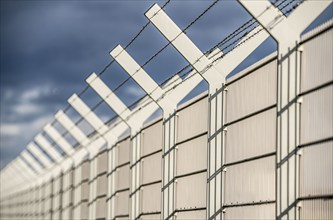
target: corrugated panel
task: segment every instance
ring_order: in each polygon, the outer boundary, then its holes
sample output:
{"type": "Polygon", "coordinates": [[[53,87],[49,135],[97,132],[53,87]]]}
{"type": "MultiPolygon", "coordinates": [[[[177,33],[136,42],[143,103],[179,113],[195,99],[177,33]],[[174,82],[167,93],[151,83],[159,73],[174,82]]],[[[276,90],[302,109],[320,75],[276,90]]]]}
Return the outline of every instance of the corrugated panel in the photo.
{"type": "Polygon", "coordinates": [[[70,188],[72,183],[72,171],[68,171],[65,175],[64,173],[63,180],[63,190],[66,190],[70,188]]]}
{"type": "Polygon", "coordinates": [[[142,156],[149,154],[158,150],[162,149],[162,121],[160,121],[144,130],[143,129],[142,137],[142,141],[143,145],[142,150],[142,156]]]}
{"type": "Polygon", "coordinates": [[[81,205],[81,219],[89,219],[89,209],[88,202],[83,202],[81,205]]]}
{"type": "Polygon", "coordinates": [[[303,102],[301,105],[301,144],[310,142],[318,140],[325,138],[332,137],[333,131],[333,86],[329,86],[311,93],[303,96],[303,102]]]}
{"type": "Polygon", "coordinates": [[[160,212],[161,210],[161,183],[157,183],[157,184],[150,185],[143,187],[141,192],[142,198],[141,196],[142,206],[142,211],[143,213],[160,212]]]}
{"type": "Polygon", "coordinates": [[[204,135],[197,138],[179,145],[177,150],[176,153],[177,163],[176,161],[177,170],[177,172],[176,170],[177,175],[181,175],[201,170],[206,169],[207,169],[207,135],[204,135]]]}
{"type": "Polygon", "coordinates": [[[103,176],[98,176],[97,181],[97,196],[104,195],[108,194],[107,193],[107,176],[105,175],[101,175],[103,176]]]}
{"type": "Polygon", "coordinates": [[[44,212],[47,212],[51,210],[53,208],[51,206],[52,202],[50,197],[46,198],[45,197],[44,208],[44,212]]]}
{"type": "Polygon", "coordinates": [[[225,181],[225,203],[228,204],[247,203],[254,202],[275,200],[275,155],[270,157],[264,158],[239,164],[234,165],[227,168],[225,181]]]}
{"type": "Polygon", "coordinates": [[[120,141],[118,148],[117,146],[118,152],[118,161],[117,165],[120,165],[125,163],[129,161],[130,155],[129,151],[130,149],[131,142],[129,138],[128,138],[121,142],[120,141]]]}
{"type": "Polygon", "coordinates": [[[90,173],[90,163],[89,161],[85,161],[82,165],[82,177],[83,181],[85,179],[89,179],[90,173]]]}
{"type": "Polygon", "coordinates": [[[302,154],[300,158],[301,162],[300,173],[300,184],[301,186],[300,191],[301,197],[311,196],[318,195],[324,195],[333,194],[333,162],[332,158],[333,152],[333,141],[316,145],[315,145],[302,149],[302,154]]]}
{"type": "Polygon", "coordinates": [[[89,186],[88,182],[84,182],[83,184],[82,182],[81,189],[81,199],[84,200],[88,200],[89,196],[89,186]]]}
{"type": "Polygon", "coordinates": [[[320,35],[309,41],[304,44],[304,50],[302,56],[302,61],[301,90],[306,91],[315,87],[323,84],[333,79],[333,66],[332,62],[333,58],[333,41],[332,43],[333,35],[333,29],[332,29],[320,35]]]}
{"type": "Polygon", "coordinates": [[[143,220],[154,220],[161,219],[161,215],[157,214],[153,214],[155,215],[142,215],[141,218],[143,220]]]}
{"type": "Polygon", "coordinates": [[[104,151],[104,152],[98,155],[97,162],[97,174],[104,173],[102,172],[107,172],[108,164],[108,160],[107,162],[108,157],[107,157],[108,152],[106,151],[104,151]]]}
{"type": "Polygon", "coordinates": [[[55,194],[59,192],[60,192],[61,188],[61,182],[62,178],[59,176],[60,177],[56,177],[54,180],[53,185],[53,194],[55,194]]]}
{"type": "Polygon", "coordinates": [[[117,172],[118,176],[118,186],[117,188],[118,190],[123,189],[129,188],[129,177],[130,173],[128,172],[130,172],[129,165],[125,165],[127,166],[120,167],[117,172]]]}
{"type": "Polygon", "coordinates": [[[53,201],[53,205],[52,203],[53,207],[52,209],[54,210],[58,210],[59,206],[60,208],[61,203],[60,198],[60,194],[56,194],[55,196],[54,194],[53,201]]]}
{"type": "Polygon", "coordinates": [[[273,61],[256,70],[243,78],[228,86],[227,87],[227,103],[226,107],[227,111],[226,121],[231,122],[235,120],[243,117],[247,115],[263,109],[276,103],[277,65],[277,61],[273,61]]]}
{"type": "Polygon", "coordinates": [[[206,172],[194,175],[184,177],[177,179],[176,188],[176,209],[184,209],[206,207],[206,186],[207,176],[206,172]]]}
{"type": "Polygon", "coordinates": [[[74,203],[73,202],[74,206],[80,203],[81,201],[82,194],[81,193],[81,185],[80,185],[74,188],[74,201],[73,199],[74,203]]]}
{"type": "Polygon", "coordinates": [[[177,212],[176,217],[176,219],[182,219],[180,220],[187,219],[191,220],[196,219],[206,219],[206,211],[204,210],[199,210],[197,211],[189,211],[177,212]]]}
{"type": "Polygon", "coordinates": [[[333,220],[333,200],[331,199],[329,200],[310,200],[302,201],[302,205],[300,211],[300,219],[308,220],[311,219],[330,220],[333,220]]]}
{"type": "Polygon", "coordinates": [[[106,204],[107,206],[106,199],[104,198],[99,198],[101,199],[97,199],[96,206],[96,219],[106,218],[107,213],[107,209],[106,204]]]}
{"type": "Polygon", "coordinates": [[[208,100],[209,99],[205,98],[185,108],[178,112],[179,115],[178,120],[178,134],[177,141],[179,142],[187,139],[207,131],[208,119],[208,100]]]}
{"type": "Polygon", "coordinates": [[[47,197],[51,195],[52,193],[52,183],[51,182],[47,182],[45,185],[45,197],[47,197]]]}
{"type": "Polygon", "coordinates": [[[62,207],[67,207],[71,202],[71,192],[72,194],[71,190],[68,190],[64,192],[62,196],[62,207]]]}
{"type": "Polygon", "coordinates": [[[116,196],[116,200],[115,205],[116,203],[115,213],[116,217],[118,215],[127,215],[129,212],[129,191],[122,191],[124,192],[117,193],[116,196]]]}
{"type": "Polygon", "coordinates": [[[276,150],[276,108],[271,109],[262,113],[246,119],[232,125],[228,126],[226,134],[226,163],[229,163],[265,154],[273,152],[276,150]]]}
{"type": "Polygon", "coordinates": [[[257,220],[263,219],[261,220],[275,219],[275,204],[265,204],[261,205],[248,206],[238,207],[234,207],[226,208],[224,213],[225,219],[241,220],[242,219],[246,220],[250,219],[257,220]]]}
{"type": "Polygon", "coordinates": [[[60,219],[65,220],[71,220],[71,216],[70,218],[71,214],[71,210],[68,208],[62,211],[62,218],[60,219]]]}
{"type": "Polygon", "coordinates": [[[53,219],[51,217],[51,213],[46,213],[44,217],[46,219],[53,219]]]}
{"type": "Polygon", "coordinates": [[[162,157],[161,153],[157,153],[145,158],[141,161],[142,165],[142,184],[144,184],[156,181],[161,180],[161,169],[162,157]]]}
{"type": "Polygon", "coordinates": [[[206,211],[204,210],[200,210],[196,211],[187,211],[177,212],[176,215],[176,219],[206,219],[206,211]]]}
{"type": "Polygon", "coordinates": [[[74,175],[74,179],[73,183],[74,181],[74,186],[76,186],[80,184],[81,184],[82,178],[82,167],[80,164],[79,166],[75,168],[74,175]]]}
{"type": "Polygon", "coordinates": [[[57,220],[61,219],[60,216],[60,211],[58,210],[54,212],[53,211],[52,218],[53,219],[57,219],[57,220]]]}

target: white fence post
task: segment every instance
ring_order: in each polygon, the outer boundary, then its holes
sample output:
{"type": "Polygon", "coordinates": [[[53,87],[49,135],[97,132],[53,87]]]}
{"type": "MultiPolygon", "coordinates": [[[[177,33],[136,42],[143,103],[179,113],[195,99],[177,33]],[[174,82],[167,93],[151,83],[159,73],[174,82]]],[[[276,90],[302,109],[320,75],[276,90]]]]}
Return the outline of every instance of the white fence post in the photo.
{"type": "Polygon", "coordinates": [[[278,62],[277,117],[277,151],[276,155],[277,159],[276,182],[277,183],[276,208],[276,216],[278,219],[291,218],[297,218],[297,200],[299,195],[297,190],[299,182],[298,178],[296,174],[299,164],[297,161],[297,155],[299,140],[299,118],[300,104],[298,101],[298,95],[300,92],[300,72],[301,68],[300,64],[301,48],[299,48],[299,44],[302,31],[316,18],[320,15],[320,13],[333,1],[304,1],[287,17],[276,7],[275,7],[268,1],[257,1],[239,0],[239,2],[265,29],[278,43],[278,62]]]}

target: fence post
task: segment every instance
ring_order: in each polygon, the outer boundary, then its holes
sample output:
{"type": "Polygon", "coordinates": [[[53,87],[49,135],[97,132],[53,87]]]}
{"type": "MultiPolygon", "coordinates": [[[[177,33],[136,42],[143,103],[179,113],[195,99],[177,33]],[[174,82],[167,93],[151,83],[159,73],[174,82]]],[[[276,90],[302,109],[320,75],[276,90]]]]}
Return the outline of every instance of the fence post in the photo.
{"type": "MultiPolygon", "coordinates": [[[[224,83],[226,75],[230,73],[235,68],[256,48],[268,37],[268,34],[260,34],[248,43],[237,48],[239,51],[235,54],[226,54],[222,59],[222,54],[217,55],[213,58],[210,61],[168,16],[156,3],[146,12],[146,16],[164,36],[209,84],[209,110],[208,143],[208,154],[207,195],[207,218],[215,218],[221,211],[221,207],[223,203],[222,184],[222,169],[224,153],[224,129],[223,124],[224,118],[225,92],[224,83]]],[[[258,31],[257,27],[239,42],[241,45],[245,39],[258,31]]],[[[212,54],[217,53],[213,51],[212,54]]]]}
{"type": "Polygon", "coordinates": [[[44,128],[44,130],[52,139],[58,146],[62,148],[62,149],[68,156],[72,154],[74,151],[74,149],[68,142],[51,124],[47,124],[44,128]]]}
{"type": "Polygon", "coordinates": [[[288,218],[297,219],[298,189],[299,183],[298,176],[296,175],[299,165],[297,160],[297,156],[299,141],[299,118],[300,104],[298,97],[300,90],[300,72],[301,68],[300,63],[301,50],[299,44],[302,31],[332,2],[330,1],[306,1],[302,3],[287,17],[276,7],[275,7],[268,1],[254,1],[238,0],[241,5],[252,15],[278,43],[278,62],[277,115],[277,130],[276,177],[276,215],[277,219],[288,218]]]}
{"type": "MultiPolygon", "coordinates": [[[[70,118],[62,111],[58,111],[55,115],[56,120],[66,129],[68,133],[72,135],[77,142],[82,146],[80,149],[76,150],[74,154],[72,155],[73,165],[73,176],[81,176],[82,172],[81,168],[78,167],[81,162],[89,153],[86,148],[88,145],[90,141],[80,128],[78,128],[70,118]]],[[[75,197],[76,192],[81,192],[82,185],[80,181],[80,184],[77,186],[73,186],[73,211],[73,218],[76,219],[80,219],[82,218],[81,213],[81,206],[80,202],[76,196],[75,197]]],[[[73,184],[75,180],[76,181],[74,177],[73,179],[73,184]]]]}
{"type": "Polygon", "coordinates": [[[43,135],[39,134],[35,137],[35,142],[44,150],[55,162],[59,163],[61,161],[62,157],[58,151],[49,143],[43,135]]]}
{"type": "MultiPolygon", "coordinates": [[[[99,151],[103,146],[103,145],[107,144],[107,140],[104,137],[104,135],[109,129],[103,122],[75,93],[68,99],[68,103],[88,122],[101,136],[99,137],[100,141],[100,144],[92,144],[87,148],[89,152],[90,164],[90,176],[89,187],[90,191],[89,206],[89,219],[96,219],[96,213],[97,181],[97,172],[98,170],[97,155],[99,151]]],[[[112,134],[109,135],[115,140],[118,138],[112,134]]]]}
{"type": "MultiPolygon", "coordinates": [[[[136,206],[140,202],[139,195],[140,186],[135,182],[136,176],[141,176],[140,172],[141,142],[141,134],[140,130],[142,129],[144,121],[150,117],[159,107],[153,102],[149,103],[149,97],[143,98],[138,104],[136,108],[131,111],[127,107],[107,86],[94,72],[88,77],[86,81],[105,102],[116,112],[121,119],[131,130],[132,151],[131,156],[131,180],[133,181],[130,188],[131,208],[136,206]],[[144,105],[143,109],[140,105],[144,105]]],[[[114,212],[115,194],[115,188],[110,190],[109,200],[110,204],[108,208],[110,208],[108,218],[111,219],[115,218],[114,212]]],[[[110,178],[109,185],[114,186],[114,181],[116,172],[114,172],[115,166],[114,164],[110,169],[111,174],[109,178],[110,178]]],[[[165,89],[179,81],[181,79],[177,76],[175,76],[166,83],[165,89]]],[[[110,154],[111,152],[110,158],[115,158],[115,148],[112,148],[110,154]]],[[[110,159],[111,163],[115,159],[110,159]]],[[[131,214],[132,218],[135,216],[131,214]]]]}
{"type": "Polygon", "coordinates": [[[50,169],[53,165],[53,164],[49,158],[47,157],[46,156],[35,144],[31,142],[27,145],[27,149],[35,156],[46,169],[50,169]]]}

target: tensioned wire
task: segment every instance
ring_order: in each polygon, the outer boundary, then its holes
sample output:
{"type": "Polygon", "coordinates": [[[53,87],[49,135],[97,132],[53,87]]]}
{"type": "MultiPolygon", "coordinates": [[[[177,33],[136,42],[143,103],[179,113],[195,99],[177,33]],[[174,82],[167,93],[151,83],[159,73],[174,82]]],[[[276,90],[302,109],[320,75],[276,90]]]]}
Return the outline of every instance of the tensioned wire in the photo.
{"type": "MultiPolygon", "coordinates": [[[[238,42],[243,39],[241,43],[235,46],[229,51],[223,54],[219,57],[212,61],[208,67],[199,74],[204,74],[214,63],[221,59],[227,54],[237,47],[238,47],[257,34],[264,29],[263,28],[259,30],[255,33],[248,37],[244,40],[243,38],[250,32],[255,29],[258,25],[254,17],[246,22],[225,38],[205,53],[205,55],[210,54],[214,49],[219,48],[224,52],[238,42]]],[[[145,66],[149,63],[155,58],[167,47],[183,33],[187,30],[193,25],[210,10],[221,0],[216,0],[207,8],[179,33],[175,38],[170,41],[152,56],[142,65],[141,65],[139,70],[145,66]]],[[[158,85],[160,86],[165,84],[175,76],[181,74],[180,77],[184,77],[192,71],[191,64],[188,64],[180,70],[158,85]]],[[[124,50],[130,46],[143,32],[146,28],[151,23],[149,20],[133,38],[123,49],[124,50]]],[[[282,10],[293,3],[293,0],[284,5],[288,0],[283,0],[279,3],[277,3],[281,0],[277,0],[272,5],[282,10]]],[[[149,99],[147,101],[143,102],[139,108],[135,111],[131,113],[129,117],[131,117],[137,112],[141,110],[146,106],[153,102],[153,100],[149,99]]],[[[144,98],[151,95],[158,87],[156,87],[150,94],[146,94],[131,104],[128,108],[130,109],[138,104],[144,98]]],[[[110,92],[113,93],[120,88],[135,75],[139,71],[137,71],[127,78],[114,89],[110,92]]],[[[160,99],[164,97],[164,95],[177,87],[185,81],[194,76],[194,74],[186,78],[182,81],[174,85],[164,93],[160,99]]],[[[114,62],[114,59],[104,67],[102,71],[97,74],[99,76],[103,74],[114,62]]],[[[101,100],[91,109],[92,111],[105,101],[101,100]]],[[[79,93],[79,96],[83,95],[87,90],[90,86],[86,86],[83,91],[79,93]]],[[[161,8],[160,10],[163,10],[171,0],[168,0],[161,8]]],[[[283,14],[285,14],[290,12],[297,7],[300,3],[298,2],[297,6],[290,9],[283,14]]],[[[74,124],[77,125],[82,121],[84,117],[80,117],[80,119],[74,124]]],[[[107,122],[107,123],[113,120],[119,116],[116,115],[107,122]]],[[[66,135],[69,131],[65,131],[62,136],[66,135]]],[[[64,111],[68,110],[70,106],[69,105],[64,111]]]]}

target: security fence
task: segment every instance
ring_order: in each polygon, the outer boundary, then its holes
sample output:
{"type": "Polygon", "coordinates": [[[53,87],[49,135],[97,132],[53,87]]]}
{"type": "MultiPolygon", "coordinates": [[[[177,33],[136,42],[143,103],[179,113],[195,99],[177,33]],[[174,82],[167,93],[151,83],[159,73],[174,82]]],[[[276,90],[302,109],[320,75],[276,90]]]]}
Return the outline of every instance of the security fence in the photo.
{"type": "MultiPolygon", "coordinates": [[[[162,87],[157,86],[124,50],[118,46],[111,54],[150,96],[129,111],[95,74],[86,81],[117,113],[120,119],[105,125],[76,95],[68,101],[95,129],[95,133],[87,138],[63,112],[57,113],[57,118],[79,143],[74,153],[60,161],[57,165],[51,166],[43,172],[33,160],[30,154],[25,154],[15,160],[15,166],[21,168],[24,182],[13,179],[14,186],[6,184],[1,193],[1,219],[218,219],[333,219],[333,43],[333,21],[329,21],[303,36],[289,41],[281,37],[279,32],[298,16],[276,17],[273,23],[267,23],[275,9],[265,8],[269,15],[258,15],[262,3],[240,1],[268,32],[261,31],[219,60],[222,52],[218,50],[206,56],[200,52],[156,4],[145,14],[192,66],[194,70],[185,78],[173,77],[162,87]],[[223,81],[215,81],[232,70],[271,34],[279,42],[278,51],[264,58],[246,69],[223,81]],[[201,81],[202,77],[208,82],[210,90],[178,106],[178,102],[201,81]],[[163,116],[147,123],[142,124],[159,106],[163,111],[163,116]],[[121,136],[129,126],[130,134],[121,136]],[[169,90],[174,90],[169,96],[169,90]]],[[[314,19],[327,3],[310,3],[306,6],[295,9],[308,11],[306,7],[313,7],[314,19]]],[[[2,172],[2,183],[5,177],[10,174],[2,172]]],[[[60,146],[65,144],[63,139],[60,146]]]]}

